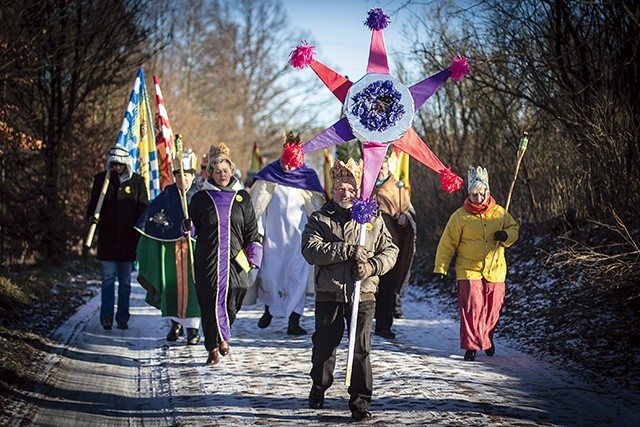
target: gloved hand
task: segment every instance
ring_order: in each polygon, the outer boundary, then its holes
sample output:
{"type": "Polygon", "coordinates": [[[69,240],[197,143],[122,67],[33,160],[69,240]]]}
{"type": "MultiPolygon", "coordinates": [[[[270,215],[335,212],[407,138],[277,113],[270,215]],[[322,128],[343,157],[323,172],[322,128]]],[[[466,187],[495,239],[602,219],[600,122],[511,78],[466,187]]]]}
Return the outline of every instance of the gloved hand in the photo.
{"type": "Polygon", "coordinates": [[[494,238],[495,240],[500,242],[504,242],[507,240],[508,236],[507,232],[503,230],[499,230],[494,233],[494,238]]]}
{"type": "Polygon", "coordinates": [[[181,229],[184,235],[185,234],[189,234],[191,233],[192,225],[192,220],[188,218],[187,218],[185,219],[184,219],[181,225],[181,229]]]}
{"type": "Polygon", "coordinates": [[[89,223],[92,224],[98,224],[99,220],[99,218],[94,217],[96,216],[91,216],[89,219],[89,223]]]}
{"type": "Polygon", "coordinates": [[[437,273],[433,272],[432,274],[435,281],[440,282],[444,282],[446,275],[442,273],[437,273]]]}
{"type": "Polygon", "coordinates": [[[351,259],[355,259],[357,263],[365,263],[373,254],[369,251],[363,246],[355,245],[351,245],[350,248],[349,256],[351,259]]]}
{"type": "Polygon", "coordinates": [[[351,274],[354,280],[363,280],[373,275],[373,266],[368,262],[357,262],[352,268],[351,274]]]}

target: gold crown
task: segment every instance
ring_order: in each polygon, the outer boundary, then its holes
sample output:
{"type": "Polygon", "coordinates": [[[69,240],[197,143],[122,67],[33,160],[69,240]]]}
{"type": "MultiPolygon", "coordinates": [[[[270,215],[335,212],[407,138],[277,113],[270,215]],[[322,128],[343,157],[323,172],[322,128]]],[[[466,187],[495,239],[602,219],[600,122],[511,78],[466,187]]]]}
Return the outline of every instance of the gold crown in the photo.
{"type": "Polygon", "coordinates": [[[362,175],[362,162],[356,162],[350,158],[345,165],[341,160],[336,160],[331,169],[331,175],[333,184],[344,182],[355,184],[356,190],[360,187],[362,175]]]}
{"type": "Polygon", "coordinates": [[[289,145],[287,144],[298,145],[302,145],[302,143],[300,139],[300,135],[298,132],[298,134],[294,136],[293,132],[291,131],[288,133],[285,132],[287,131],[283,131],[283,145],[289,145]]]}
{"type": "Polygon", "coordinates": [[[217,147],[213,146],[210,147],[208,156],[209,160],[209,167],[211,167],[215,164],[221,162],[219,161],[225,160],[230,163],[232,168],[235,168],[235,165],[231,159],[230,154],[230,150],[228,146],[224,142],[220,142],[217,147]]]}

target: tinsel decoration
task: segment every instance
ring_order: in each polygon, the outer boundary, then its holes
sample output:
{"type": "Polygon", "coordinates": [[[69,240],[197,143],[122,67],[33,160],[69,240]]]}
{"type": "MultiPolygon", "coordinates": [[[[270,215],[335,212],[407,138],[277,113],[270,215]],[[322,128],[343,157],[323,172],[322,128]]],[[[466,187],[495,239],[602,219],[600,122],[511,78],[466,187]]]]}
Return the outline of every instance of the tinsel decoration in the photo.
{"type": "Polygon", "coordinates": [[[404,106],[401,103],[401,94],[394,88],[392,80],[379,80],[370,84],[353,97],[354,103],[350,113],[358,117],[361,124],[371,131],[375,131],[382,132],[395,125],[403,116],[405,112],[404,106]]]}
{"type": "Polygon", "coordinates": [[[364,200],[360,199],[354,199],[351,214],[353,219],[359,224],[364,224],[370,222],[373,217],[377,211],[378,207],[376,203],[372,198],[369,198],[364,200]]]}
{"type": "Polygon", "coordinates": [[[440,171],[440,178],[441,186],[443,190],[449,193],[453,193],[455,191],[459,190],[463,185],[463,179],[455,174],[449,168],[445,168],[440,171]]]}
{"type": "Polygon", "coordinates": [[[465,76],[469,74],[470,70],[469,66],[468,59],[463,57],[458,56],[453,59],[450,67],[451,75],[452,80],[459,82],[463,80],[465,76]]]}
{"type": "Polygon", "coordinates": [[[385,14],[381,8],[372,8],[368,13],[367,19],[363,23],[371,30],[381,30],[386,28],[390,24],[389,16],[385,14]]]}
{"type": "Polygon", "coordinates": [[[309,46],[306,41],[302,41],[302,44],[300,45],[294,50],[290,52],[290,57],[289,64],[298,69],[302,69],[306,66],[311,64],[314,58],[315,54],[314,50],[315,46],[309,46]]]}

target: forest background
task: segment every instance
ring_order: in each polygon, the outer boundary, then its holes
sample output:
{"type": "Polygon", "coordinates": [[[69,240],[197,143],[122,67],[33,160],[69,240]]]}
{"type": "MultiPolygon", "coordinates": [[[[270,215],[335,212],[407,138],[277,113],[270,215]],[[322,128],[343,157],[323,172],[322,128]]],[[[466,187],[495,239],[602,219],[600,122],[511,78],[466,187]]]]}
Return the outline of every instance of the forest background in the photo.
{"type": "MultiPolygon", "coordinates": [[[[158,75],[174,132],[185,134],[185,144],[201,155],[220,141],[227,142],[241,171],[247,170],[254,141],[269,162],[280,155],[283,129],[299,131],[306,141],[330,124],[313,120],[322,110],[339,108],[338,104],[315,100],[314,93],[326,90],[319,81],[311,83],[287,64],[288,52],[302,39],[314,44],[313,35],[296,27],[279,0],[159,0],[79,0],[51,1],[0,0],[0,199],[0,257],[4,272],[25,265],[57,263],[81,254],[87,227],[85,211],[93,175],[103,169],[107,150],[115,141],[137,68],[143,66],[153,106],[152,74],[158,75]]],[[[393,47],[392,67],[399,78],[409,84],[448,67],[457,54],[469,58],[473,72],[460,84],[449,82],[415,115],[413,127],[440,159],[465,179],[467,167],[480,164],[489,168],[492,192],[503,205],[513,178],[518,141],[523,131],[528,131],[530,142],[509,209],[521,224],[559,235],[587,221],[607,230],[611,240],[573,242],[564,253],[575,267],[596,266],[611,280],[629,279],[638,259],[637,233],[640,192],[640,150],[637,137],[640,124],[639,69],[640,3],[624,1],[525,0],[514,2],[487,0],[463,2],[391,2],[395,8],[384,8],[393,18],[402,9],[411,10],[410,18],[402,22],[405,44],[393,47]],[[551,229],[545,225],[551,222],[563,226],[551,229]]],[[[417,211],[420,247],[434,246],[449,216],[464,200],[465,190],[449,195],[440,189],[437,175],[411,160],[412,201],[417,211]]]]}

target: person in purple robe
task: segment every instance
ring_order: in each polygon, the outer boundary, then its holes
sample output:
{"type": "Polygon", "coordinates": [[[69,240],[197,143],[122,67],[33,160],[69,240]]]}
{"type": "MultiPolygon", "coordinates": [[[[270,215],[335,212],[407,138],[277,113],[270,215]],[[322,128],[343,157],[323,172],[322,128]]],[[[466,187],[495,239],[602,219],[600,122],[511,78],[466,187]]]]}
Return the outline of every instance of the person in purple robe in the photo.
{"type": "Polygon", "coordinates": [[[230,351],[231,327],[241,306],[248,287],[248,273],[251,268],[259,267],[262,253],[256,218],[249,193],[245,191],[233,173],[235,166],[230,157],[228,147],[223,142],[216,147],[211,147],[207,169],[208,177],[204,183],[202,190],[193,195],[189,209],[189,216],[192,222],[185,224],[184,229],[195,231],[196,241],[194,259],[194,268],[197,298],[201,311],[205,347],[208,353],[207,365],[219,364],[219,355],[226,356],[230,351]]]}

